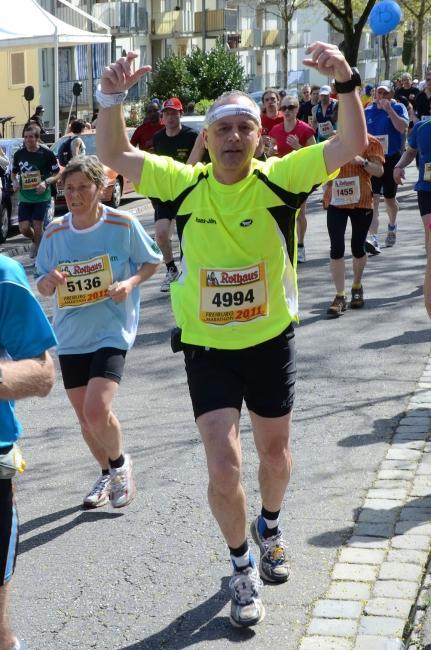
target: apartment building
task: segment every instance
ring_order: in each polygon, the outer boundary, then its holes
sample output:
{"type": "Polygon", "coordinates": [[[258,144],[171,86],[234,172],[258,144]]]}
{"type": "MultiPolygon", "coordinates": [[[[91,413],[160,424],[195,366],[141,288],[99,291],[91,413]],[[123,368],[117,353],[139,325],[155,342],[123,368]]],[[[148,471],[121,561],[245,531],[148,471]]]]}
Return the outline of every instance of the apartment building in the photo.
{"type": "MultiPolygon", "coordinates": [[[[316,40],[341,43],[341,35],[332,31],[324,18],[327,9],[317,0],[311,7],[297,11],[287,26],[283,23],[274,6],[255,0],[68,0],[37,0],[41,6],[65,22],[88,32],[100,33],[106,24],[111,30],[111,44],[84,45],[59,48],[59,103],[60,115],[64,123],[70,110],[77,110],[84,115],[91,115],[95,105],[94,94],[104,66],[126,51],[137,52],[139,65],[148,64],[171,53],[186,55],[196,46],[209,51],[219,38],[237,55],[246,72],[249,92],[258,91],[270,86],[281,87],[297,87],[306,82],[319,84],[330,81],[302,64],[308,44],[316,40]],[[72,89],[77,80],[83,86],[80,96],[73,95],[72,89]]],[[[45,119],[53,125],[53,88],[54,52],[48,48],[37,51],[37,73],[32,74],[36,93],[35,102],[46,106],[45,119]]],[[[371,33],[363,31],[358,66],[364,80],[372,80],[377,76],[379,65],[379,42],[371,33]]],[[[401,44],[395,31],[391,36],[391,73],[400,66],[401,44]]],[[[128,94],[132,100],[146,95],[146,82],[142,79],[128,94]]],[[[21,114],[26,106],[19,97],[21,114]]],[[[380,56],[380,71],[385,69],[380,56]]]]}

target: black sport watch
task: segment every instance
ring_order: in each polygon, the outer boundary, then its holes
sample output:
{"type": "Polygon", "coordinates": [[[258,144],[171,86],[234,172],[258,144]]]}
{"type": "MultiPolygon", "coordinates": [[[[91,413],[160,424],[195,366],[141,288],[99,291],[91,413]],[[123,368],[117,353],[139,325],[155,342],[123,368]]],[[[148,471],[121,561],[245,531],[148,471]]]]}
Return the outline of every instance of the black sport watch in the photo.
{"type": "Polygon", "coordinates": [[[361,86],[362,82],[357,68],[353,67],[352,72],[351,79],[344,82],[340,82],[335,80],[334,85],[337,94],[343,94],[352,92],[355,88],[361,86]]]}

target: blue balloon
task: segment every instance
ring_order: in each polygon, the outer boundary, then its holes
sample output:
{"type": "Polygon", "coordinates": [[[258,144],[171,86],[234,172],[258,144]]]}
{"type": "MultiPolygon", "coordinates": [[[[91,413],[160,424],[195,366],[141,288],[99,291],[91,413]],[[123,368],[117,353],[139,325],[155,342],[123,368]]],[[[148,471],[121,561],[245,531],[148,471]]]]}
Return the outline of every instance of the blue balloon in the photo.
{"type": "Polygon", "coordinates": [[[375,35],[384,35],[392,31],[397,26],[401,19],[402,13],[400,6],[393,0],[382,0],[376,4],[371,11],[369,17],[369,22],[371,29],[375,35]]]}

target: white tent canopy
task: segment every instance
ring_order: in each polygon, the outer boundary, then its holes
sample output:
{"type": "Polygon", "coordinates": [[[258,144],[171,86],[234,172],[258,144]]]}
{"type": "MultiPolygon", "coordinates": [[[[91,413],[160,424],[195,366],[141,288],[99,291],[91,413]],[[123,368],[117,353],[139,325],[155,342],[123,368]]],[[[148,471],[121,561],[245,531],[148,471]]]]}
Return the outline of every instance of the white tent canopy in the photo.
{"type": "Polygon", "coordinates": [[[2,3],[0,29],[0,48],[4,49],[21,48],[55,48],[54,65],[54,94],[55,140],[59,136],[59,83],[58,60],[58,48],[86,44],[111,43],[109,28],[91,17],[92,20],[105,28],[107,32],[103,34],[84,31],[60,20],[42,8],[36,0],[12,0],[2,3]]]}

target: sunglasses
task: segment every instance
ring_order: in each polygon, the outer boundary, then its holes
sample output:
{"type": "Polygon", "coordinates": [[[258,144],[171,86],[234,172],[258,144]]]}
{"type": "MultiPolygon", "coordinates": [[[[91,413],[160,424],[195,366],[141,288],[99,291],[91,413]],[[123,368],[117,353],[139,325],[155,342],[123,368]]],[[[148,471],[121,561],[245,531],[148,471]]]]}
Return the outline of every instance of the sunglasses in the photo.
{"type": "Polygon", "coordinates": [[[300,105],[282,105],[281,107],[280,105],[280,110],[284,112],[288,110],[293,110],[300,107],[298,106],[300,105]]]}

